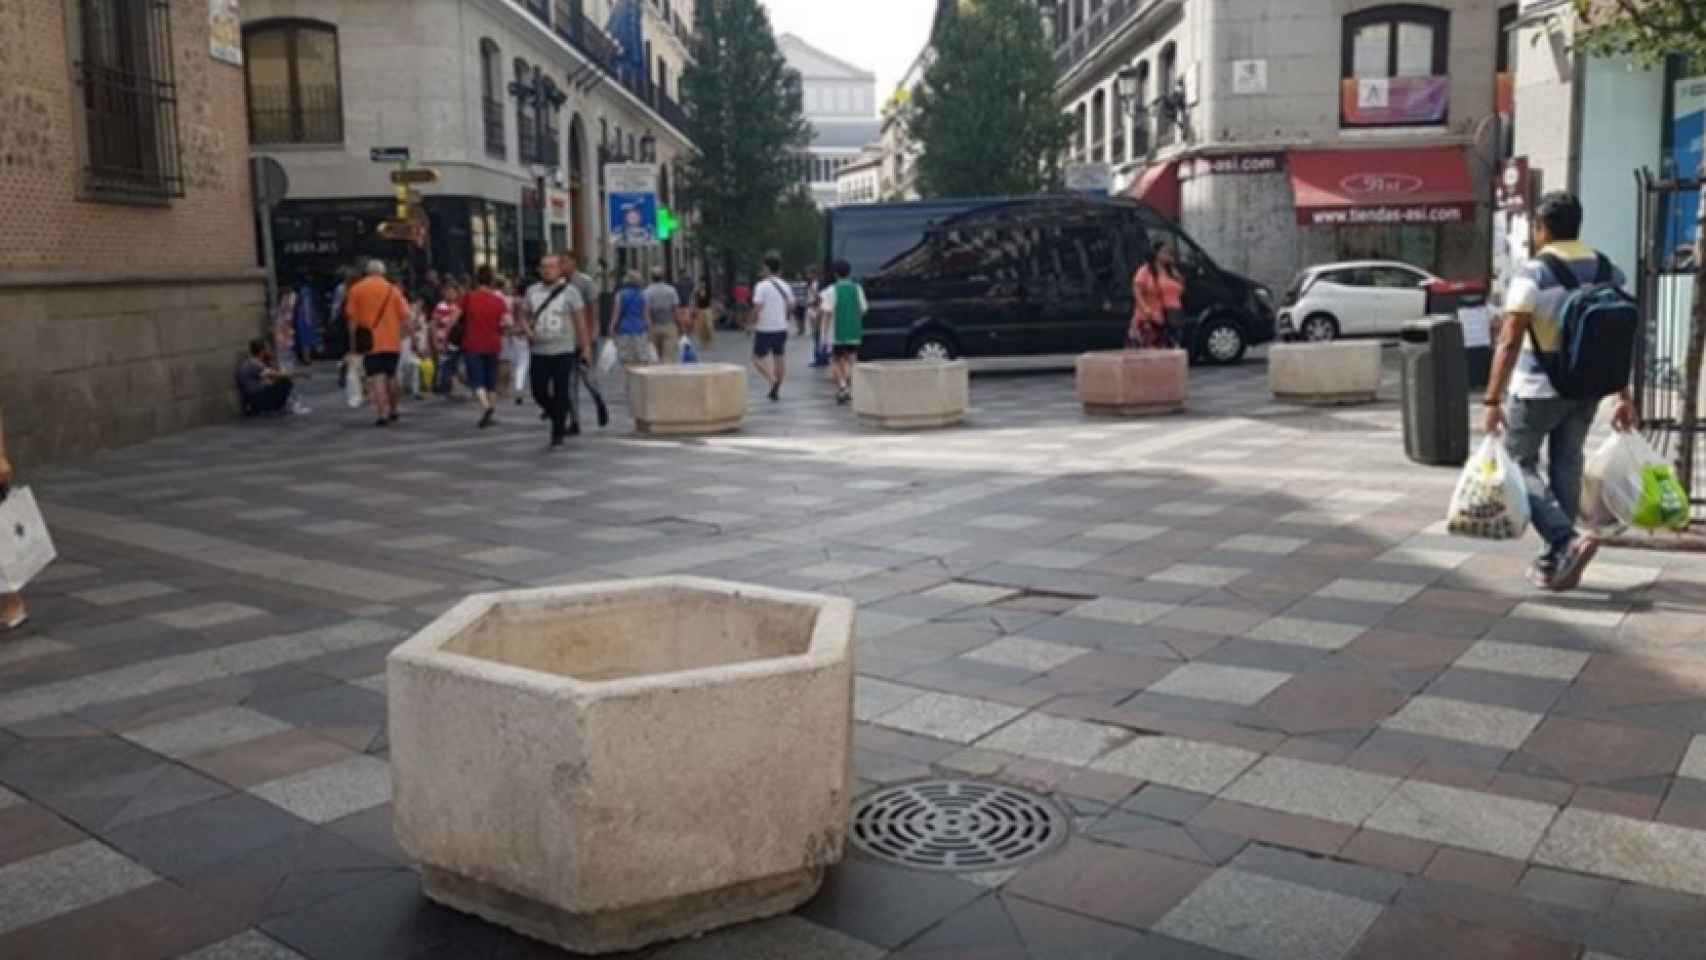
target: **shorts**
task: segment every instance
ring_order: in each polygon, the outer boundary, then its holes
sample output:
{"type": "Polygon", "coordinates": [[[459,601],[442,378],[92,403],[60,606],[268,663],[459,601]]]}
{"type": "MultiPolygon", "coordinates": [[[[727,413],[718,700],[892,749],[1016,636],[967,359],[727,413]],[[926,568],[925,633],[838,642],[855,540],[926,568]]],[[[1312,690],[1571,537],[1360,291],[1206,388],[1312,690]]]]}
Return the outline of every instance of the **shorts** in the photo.
{"type": "Polygon", "coordinates": [[[366,355],[363,361],[365,374],[369,377],[393,377],[397,375],[400,359],[400,354],[396,352],[388,353],[371,353],[366,355]]]}
{"type": "Polygon", "coordinates": [[[858,343],[838,343],[832,346],[833,357],[839,358],[850,358],[857,359],[862,345],[858,343]]]}
{"type": "Polygon", "coordinates": [[[652,362],[650,338],[645,334],[620,334],[615,338],[620,363],[625,366],[637,366],[646,365],[652,362]]]}
{"type": "Polygon", "coordinates": [[[494,354],[476,354],[471,353],[463,355],[467,373],[468,383],[471,389],[491,391],[495,391],[498,372],[498,356],[494,354]]]}
{"type": "Polygon", "coordinates": [[[784,331],[759,331],[755,333],[753,350],[754,356],[760,358],[772,355],[779,357],[784,356],[788,332],[784,331]]]}

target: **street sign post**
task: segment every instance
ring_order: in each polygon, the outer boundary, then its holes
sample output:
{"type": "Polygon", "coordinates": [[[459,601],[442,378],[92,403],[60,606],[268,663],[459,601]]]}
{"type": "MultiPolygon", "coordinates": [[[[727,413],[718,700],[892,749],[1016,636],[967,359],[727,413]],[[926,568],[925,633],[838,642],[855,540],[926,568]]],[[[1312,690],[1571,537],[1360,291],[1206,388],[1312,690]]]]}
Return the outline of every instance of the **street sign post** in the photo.
{"type": "Polygon", "coordinates": [[[386,146],[370,148],[370,157],[372,163],[407,163],[410,159],[410,148],[406,146],[386,146]]]}
{"type": "Polygon", "coordinates": [[[270,318],[276,310],[279,297],[276,255],[272,221],[273,208],[287,197],[289,189],[289,178],[281,164],[270,156],[256,156],[251,158],[252,196],[260,226],[266,267],[265,280],[267,313],[270,318]]]}
{"type": "Polygon", "coordinates": [[[608,226],[612,244],[617,247],[640,248],[657,246],[659,236],[658,207],[658,166],[650,163],[606,164],[604,169],[608,193],[608,226]]]}

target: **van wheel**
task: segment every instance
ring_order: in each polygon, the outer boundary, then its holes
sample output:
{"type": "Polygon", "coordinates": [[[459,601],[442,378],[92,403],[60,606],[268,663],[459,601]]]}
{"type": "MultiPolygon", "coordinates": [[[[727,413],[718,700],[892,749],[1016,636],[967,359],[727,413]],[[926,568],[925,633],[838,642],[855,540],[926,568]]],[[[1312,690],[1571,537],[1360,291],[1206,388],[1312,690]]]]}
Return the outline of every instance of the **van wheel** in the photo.
{"type": "Polygon", "coordinates": [[[1308,342],[1327,342],[1337,339],[1339,332],[1339,326],[1335,318],[1327,314],[1318,313],[1311,315],[1305,319],[1299,332],[1302,340],[1308,342]]]}
{"type": "Polygon", "coordinates": [[[1247,342],[1242,329],[1232,320],[1222,318],[1209,321],[1202,329],[1199,340],[1201,355],[1215,365],[1225,365],[1239,362],[1246,352],[1247,342]]]}
{"type": "Polygon", "coordinates": [[[943,331],[933,329],[922,332],[914,337],[909,347],[909,354],[916,360],[944,361],[956,359],[957,351],[951,337],[943,331]]]}

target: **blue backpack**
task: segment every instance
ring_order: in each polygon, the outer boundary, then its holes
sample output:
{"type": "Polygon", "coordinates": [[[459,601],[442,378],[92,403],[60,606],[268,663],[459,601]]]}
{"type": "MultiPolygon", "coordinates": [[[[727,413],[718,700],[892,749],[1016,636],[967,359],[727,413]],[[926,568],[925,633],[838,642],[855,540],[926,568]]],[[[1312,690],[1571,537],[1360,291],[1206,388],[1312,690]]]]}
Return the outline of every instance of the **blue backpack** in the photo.
{"type": "Polygon", "coordinates": [[[1641,324],[1634,300],[1616,286],[1612,263],[1601,253],[1594,281],[1582,285],[1571,266],[1550,253],[1539,258],[1568,293],[1558,312],[1560,340],[1557,354],[1543,353],[1531,324],[1529,334],[1535,355],[1560,397],[1572,399],[1599,399],[1625,389],[1630,383],[1635,342],[1641,324]]]}

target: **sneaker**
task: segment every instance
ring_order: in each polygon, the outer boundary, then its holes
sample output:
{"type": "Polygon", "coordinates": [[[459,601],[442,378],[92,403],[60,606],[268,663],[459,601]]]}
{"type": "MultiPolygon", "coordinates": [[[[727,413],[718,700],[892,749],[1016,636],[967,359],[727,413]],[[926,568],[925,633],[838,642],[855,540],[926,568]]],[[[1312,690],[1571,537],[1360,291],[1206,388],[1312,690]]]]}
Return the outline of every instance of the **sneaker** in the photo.
{"type": "Polygon", "coordinates": [[[400,412],[393,411],[389,416],[388,419],[391,423],[397,423],[400,419],[400,412]]]}
{"type": "Polygon", "coordinates": [[[539,420],[544,421],[548,420],[550,416],[549,411],[542,409],[539,415],[539,420]]]}
{"type": "Polygon", "coordinates": [[[487,409],[483,413],[478,423],[478,427],[482,429],[490,427],[493,423],[495,418],[495,410],[491,409],[487,409]]]}
{"type": "Polygon", "coordinates": [[[1550,589],[1555,575],[1556,563],[1551,556],[1537,557],[1531,564],[1526,573],[1526,578],[1530,584],[1543,589],[1550,589]]]}
{"type": "Polygon", "coordinates": [[[598,425],[601,429],[607,427],[610,421],[609,411],[607,405],[601,400],[597,405],[597,421],[598,425]]]}
{"type": "Polygon", "coordinates": [[[562,433],[553,432],[550,441],[550,447],[555,448],[561,447],[565,444],[565,439],[562,433]]]}
{"type": "Polygon", "coordinates": [[[576,422],[571,422],[566,432],[568,436],[577,436],[581,435],[581,427],[577,420],[576,422]]]}
{"type": "Polygon", "coordinates": [[[515,405],[519,406],[523,405],[524,401],[523,397],[518,395],[514,399],[515,405]]]}
{"type": "Polygon", "coordinates": [[[294,401],[290,412],[292,415],[301,416],[307,415],[312,412],[311,408],[299,401],[294,401]]]}
{"type": "Polygon", "coordinates": [[[1557,569],[1550,581],[1549,589],[1560,592],[1573,590],[1578,587],[1587,568],[1595,556],[1600,545],[1598,539],[1591,535],[1581,535],[1574,540],[1560,558],[1557,569]]]}
{"type": "Polygon", "coordinates": [[[771,402],[779,402],[780,383],[774,385],[769,392],[768,397],[771,402]]]}
{"type": "Polygon", "coordinates": [[[378,417],[373,425],[377,428],[383,428],[389,426],[390,420],[385,417],[378,417]]]}

